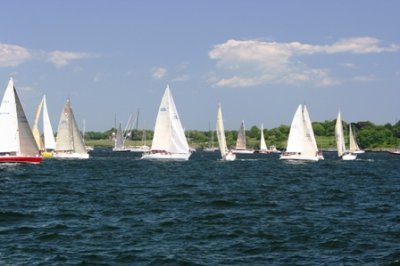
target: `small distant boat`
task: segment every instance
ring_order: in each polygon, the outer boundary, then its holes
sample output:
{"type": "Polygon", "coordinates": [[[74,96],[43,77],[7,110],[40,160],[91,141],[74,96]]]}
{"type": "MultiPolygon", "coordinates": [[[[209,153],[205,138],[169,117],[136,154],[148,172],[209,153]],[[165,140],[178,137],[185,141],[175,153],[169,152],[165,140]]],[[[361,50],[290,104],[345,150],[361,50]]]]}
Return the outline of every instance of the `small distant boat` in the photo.
{"type": "Polygon", "coordinates": [[[396,155],[400,155],[400,149],[396,150],[389,150],[388,152],[391,154],[396,155]]]}
{"type": "MultiPolygon", "coordinates": [[[[357,157],[357,155],[351,152],[346,150],[342,122],[341,112],[339,111],[336,122],[335,129],[335,134],[337,146],[337,152],[339,157],[340,157],[344,160],[355,160],[357,157]]],[[[351,132],[351,127],[349,124],[349,129],[351,132]]]]}
{"type": "Polygon", "coordinates": [[[167,86],[160,104],[156,121],[151,149],[143,154],[141,158],[144,159],[167,160],[188,160],[191,155],[190,149],[174,102],[169,86],[167,86]]]}
{"type": "Polygon", "coordinates": [[[355,136],[353,133],[352,127],[351,126],[351,122],[349,125],[349,152],[353,153],[354,154],[360,154],[365,153],[365,151],[360,149],[356,141],[355,136]]]}
{"type": "Polygon", "coordinates": [[[281,151],[277,149],[275,145],[271,145],[270,148],[271,153],[283,153],[281,151]]]}
{"type": "MultiPolygon", "coordinates": [[[[136,152],[141,153],[150,151],[150,147],[147,145],[146,140],[147,142],[146,134],[146,130],[144,127],[142,131],[141,145],[137,146],[135,146],[129,147],[131,151],[132,152],[136,152]]],[[[136,123],[138,123],[139,117],[139,109],[137,113],[136,123]]]]}
{"type": "Polygon", "coordinates": [[[243,120],[239,129],[235,149],[231,150],[236,154],[250,154],[254,153],[254,150],[247,149],[246,140],[246,135],[244,122],[243,120]]]}
{"type": "Polygon", "coordinates": [[[319,151],[316,142],[311,122],[308,111],[306,105],[302,105],[300,104],[297,109],[294,116],[292,121],[288,139],[287,147],[286,151],[281,154],[280,159],[289,160],[319,161],[324,159],[323,155],[319,151]]]}
{"type": "Polygon", "coordinates": [[[83,121],[83,125],[82,136],[83,142],[85,146],[85,148],[87,152],[91,152],[94,151],[94,147],[92,146],[86,145],[85,140],[86,128],[86,124],[84,119],[83,121]]]}
{"type": "Polygon", "coordinates": [[[11,77],[6,88],[0,107],[0,163],[22,163],[37,164],[41,163],[42,158],[39,154],[39,150],[26,117],[22,106],[14,85],[13,79],[11,77]]]}
{"type": "Polygon", "coordinates": [[[220,151],[222,160],[228,161],[232,161],[236,160],[236,156],[232,151],[228,149],[226,142],[223,120],[221,107],[219,104],[218,108],[217,115],[216,129],[219,146],[220,151]]]}
{"type": "Polygon", "coordinates": [[[261,124],[261,129],[260,146],[260,150],[259,148],[258,153],[267,154],[271,153],[271,152],[268,148],[265,141],[264,133],[263,124],[261,124]]]}
{"type": "Polygon", "coordinates": [[[34,123],[32,127],[32,132],[36,142],[41,152],[41,155],[45,158],[53,157],[53,153],[55,149],[55,140],[53,130],[50,121],[48,112],[46,99],[46,95],[44,95],[36,110],[34,123]],[[42,140],[38,125],[39,121],[41,112],[43,115],[43,138],[42,140]]]}
{"type": "Polygon", "coordinates": [[[125,138],[124,133],[122,130],[122,126],[120,122],[116,134],[114,146],[112,150],[114,152],[129,152],[132,150],[129,148],[125,147],[125,138]]]}
{"type": "Polygon", "coordinates": [[[208,152],[213,152],[218,151],[218,148],[214,146],[214,131],[211,130],[210,125],[209,126],[209,132],[210,136],[208,144],[208,147],[203,148],[203,151],[208,152]]]}
{"type": "Polygon", "coordinates": [[[72,109],[69,98],[67,100],[62,110],[60,118],[57,132],[55,153],[53,157],[63,159],[88,159],[89,155],[85,147],[82,136],[77,125],[72,109]]]}

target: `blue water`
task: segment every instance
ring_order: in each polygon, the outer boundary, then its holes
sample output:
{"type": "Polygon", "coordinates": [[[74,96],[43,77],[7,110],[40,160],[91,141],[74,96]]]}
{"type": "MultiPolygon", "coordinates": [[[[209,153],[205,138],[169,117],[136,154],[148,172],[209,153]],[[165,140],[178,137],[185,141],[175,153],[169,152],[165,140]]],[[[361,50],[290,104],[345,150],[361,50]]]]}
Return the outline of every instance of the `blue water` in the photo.
{"type": "Polygon", "coordinates": [[[0,265],[47,265],[51,264],[64,265],[235,265],[394,265],[400,263],[400,157],[384,153],[365,153],[356,161],[339,161],[334,153],[325,154],[326,160],[316,163],[294,164],[278,160],[278,155],[239,155],[236,162],[218,162],[218,153],[196,152],[188,162],[159,162],[139,160],[139,155],[132,153],[113,153],[108,150],[96,150],[89,160],[78,161],[46,160],[40,165],[0,165],[0,265]]]}

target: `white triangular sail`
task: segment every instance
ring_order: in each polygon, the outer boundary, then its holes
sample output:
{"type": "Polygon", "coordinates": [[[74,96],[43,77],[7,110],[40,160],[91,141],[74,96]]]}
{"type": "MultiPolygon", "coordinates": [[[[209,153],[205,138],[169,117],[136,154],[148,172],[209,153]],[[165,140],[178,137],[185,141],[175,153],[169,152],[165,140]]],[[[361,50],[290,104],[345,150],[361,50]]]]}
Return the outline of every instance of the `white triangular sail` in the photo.
{"type": "Polygon", "coordinates": [[[228,152],[229,152],[226,142],[225,132],[224,129],[223,118],[222,113],[221,106],[219,105],[217,113],[216,130],[221,156],[223,159],[228,152]]]}
{"type": "Polygon", "coordinates": [[[289,159],[310,160],[317,161],[324,158],[319,154],[313,130],[307,107],[300,104],[297,109],[293,118],[289,134],[286,152],[282,154],[281,159],[289,159]]]}
{"type": "Polygon", "coordinates": [[[156,151],[165,151],[169,153],[180,153],[185,154],[189,153],[189,146],[182,126],[179,117],[171,92],[168,85],[162,98],[157,117],[156,122],[151,150],[156,151]]]}
{"type": "Polygon", "coordinates": [[[124,138],[123,134],[122,127],[121,123],[119,123],[119,126],[116,133],[115,142],[114,150],[120,150],[124,149],[124,138]]]}
{"type": "Polygon", "coordinates": [[[355,137],[352,130],[351,123],[349,125],[349,151],[352,152],[356,152],[361,150],[358,145],[355,139],[355,137]]]}
{"type": "Polygon", "coordinates": [[[43,143],[39,129],[39,125],[40,116],[43,106],[43,99],[42,99],[36,109],[35,113],[34,122],[32,128],[32,132],[37,145],[40,150],[44,150],[44,143],[43,143]]]}
{"type": "Polygon", "coordinates": [[[266,151],[268,150],[265,140],[264,133],[263,124],[261,124],[261,131],[260,146],[260,151],[266,151]]]}
{"type": "Polygon", "coordinates": [[[234,154],[228,149],[226,141],[222,112],[220,104],[218,107],[217,116],[216,126],[216,130],[219,146],[219,148],[222,160],[227,160],[232,161],[236,159],[236,155],[234,154]]]}
{"type": "Polygon", "coordinates": [[[56,145],[55,141],[54,134],[51,124],[48,112],[47,104],[46,99],[46,95],[44,95],[43,98],[43,128],[44,142],[44,146],[45,150],[54,150],[56,145]]]}
{"type": "Polygon", "coordinates": [[[14,86],[14,81],[10,79],[2,100],[0,108],[0,153],[7,153],[14,154],[18,156],[22,156],[37,157],[39,150],[26,117],[20,101],[14,86]]]}
{"type": "Polygon", "coordinates": [[[339,111],[336,122],[335,127],[335,135],[337,147],[337,152],[339,157],[342,157],[345,152],[346,152],[344,136],[343,129],[342,121],[341,112],[339,111]]]}
{"type": "MultiPolygon", "coordinates": [[[[63,108],[60,118],[57,135],[56,144],[56,153],[59,155],[55,157],[63,157],[62,153],[72,153],[78,155],[83,155],[88,158],[88,154],[84,146],[84,143],[80,132],[78,127],[70,104],[70,100],[68,99],[63,108]]],[[[72,156],[69,157],[73,158],[72,156]]]]}

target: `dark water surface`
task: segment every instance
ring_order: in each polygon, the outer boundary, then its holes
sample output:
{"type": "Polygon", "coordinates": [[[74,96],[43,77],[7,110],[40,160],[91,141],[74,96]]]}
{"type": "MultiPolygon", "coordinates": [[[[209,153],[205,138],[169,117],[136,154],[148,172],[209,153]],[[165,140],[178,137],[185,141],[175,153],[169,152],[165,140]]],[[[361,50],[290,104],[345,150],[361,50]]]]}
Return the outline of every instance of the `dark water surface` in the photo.
{"type": "Polygon", "coordinates": [[[196,152],[188,162],[165,162],[141,161],[136,153],[112,153],[107,150],[96,150],[90,160],[79,161],[45,160],[40,166],[24,165],[12,166],[0,165],[0,265],[70,264],[139,265],[336,265],[394,265],[400,263],[400,157],[382,153],[367,153],[359,156],[359,160],[345,162],[337,159],[334,153],[325,154],[326,160],[318,163],[293,164],[279,161],[277,155],[239,155],[236,162],[218,162],[218,153],[196,152]]]}

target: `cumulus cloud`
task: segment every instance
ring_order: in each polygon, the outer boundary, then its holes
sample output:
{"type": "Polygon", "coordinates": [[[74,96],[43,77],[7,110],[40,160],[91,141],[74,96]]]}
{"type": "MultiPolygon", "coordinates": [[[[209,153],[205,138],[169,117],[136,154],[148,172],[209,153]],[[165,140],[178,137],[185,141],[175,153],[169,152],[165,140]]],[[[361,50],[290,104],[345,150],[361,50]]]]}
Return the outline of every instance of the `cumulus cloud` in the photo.
{"type": "Polygon", "coordinates": [[[280,84],[296,84],[305,83],[315,86],[331,86],[341,83],[330,76],[329,70],[312,68],[299,61],[296,61],[296,56],[308,56],[316,54],[324,54],[347,53],[359,54],[370,53],[395,52],[400,50],[399,45],[382,46],[380,40],[370,37],[353,38],[343,39],[329,45],[314,45],[297,42],[283,43],[254,40],[229,40],[224,43],[216,45],[209,53],[209,58],[217,61],[216,66],[219,77],[213,82],[215,86],[220,87],[228,86],[231,87],[245,87],[271,83],[280,84]]]}
{"type": "Polygon", "coordinates": [[[356,76],[352,78],[352,81],[356,83],[369,82],[378,80],[378,78],[376,76],[372,75],[366,75],[362,76],[356,76]]]}
{"type": "Polygon", "coordinates": [[[154,67],[152,70],[152,74],[153,78],[157,79],[158,80],[162,79],[163,78],[167,75],[167,69],[162,67],[154,67]]]}
{"type": "Polygon", "coordinates": [[[30,60],[32,56],[31,55],[29,51],[25,48],[20,46],[7,44],[1,44],[0,42],[0,67],[15,67],[24,62],[30,60]]]}
{"type": "Polygon", "coordinates": [[[47,53],[47,61],[52,62],[55,66],[60,67],[66,66],[67,65],[72,61],[76,60],[90,58],[94,56],[87,53],[78,52],[62,51],[54,51],[52,52],[47,53]]]}
{"type": "Polygon", "coordinates": [[[97,55],[86,53],[81,52],[63,51],[55,51],[49,52],[37,50],[33,50],[16,45],[6,44],[0,44],[0,67],[16,67],[25,62],[32,60],[37,60],[42,61],[49,62],[53,63],[56,67],[62,67],[67,65],[72,61],[97,57],[97,55]]]}

